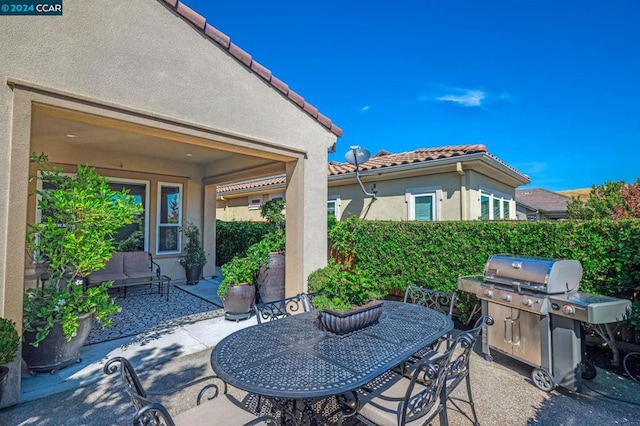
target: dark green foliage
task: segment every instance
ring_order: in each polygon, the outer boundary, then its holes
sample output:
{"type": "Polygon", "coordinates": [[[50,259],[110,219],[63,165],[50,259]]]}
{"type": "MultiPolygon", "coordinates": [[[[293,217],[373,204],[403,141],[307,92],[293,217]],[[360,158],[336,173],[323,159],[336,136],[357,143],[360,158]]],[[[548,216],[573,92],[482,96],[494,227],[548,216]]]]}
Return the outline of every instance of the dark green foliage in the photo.
{"type": "Polygon", "coordinates": [[[368,221],[350,219],[338,223],[330,232],[330,245],[336,257],[350,259],[360,268],[367,270],[381,282],[385,289],[398,288],[404,290],[409,283],[439,290],[456,290],[459,276],[482,274],[486,260],[491,255],[500,253],[580,260],[584,272],[580,287],[582,291],[636,300],[640,297],[640,220],[634,219],[616,221],[604,220],[550,222],[481,221],[428,223],[422,222],[368,221]]]}
{"type": "Polygon", "coordinates": [[[229,262],[235,255],[245,256],[248,248],[262,239],[268,233],[270,228],[267,223],[253,223],[248,221],[230,222],[217,221],[216,226],[216,264],[219,266],[229,262]]]}
{"type": "Polygon", "coordinates": [[[192,223],[188,222],[180,229],[186,239],[186,242],[183,255],[181,256],[179,261],[181,265],[186,268],[196,268],[204,266],[207,262],[206,254],[201,244],[199,227],[192,223]]]}
{"type": "Polygon", "coordinates": [[[328,265],[311,273],[308,278],[308,288],[311,293],[322,293],[313,299],[313,306],[320,311],[327,308],[337,311],[347,311],[354,307],[364,305],[373,300],[381,299],[384,295],[380,288],[379,282],[365,269],[356,267],[352,268],[348,265],[338,264],[331,259],[328,265]]]}

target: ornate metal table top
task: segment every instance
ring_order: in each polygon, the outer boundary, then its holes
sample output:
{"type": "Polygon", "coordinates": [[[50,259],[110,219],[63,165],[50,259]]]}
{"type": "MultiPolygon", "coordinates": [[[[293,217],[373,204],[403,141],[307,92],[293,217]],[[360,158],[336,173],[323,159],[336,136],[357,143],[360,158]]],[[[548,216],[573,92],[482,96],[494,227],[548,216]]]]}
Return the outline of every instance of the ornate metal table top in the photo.
{"type": "Polygon", "coordinates": [[[265,396],[290,399],[305,399],[332,396],[358,388],[404,360],[418,350],[434,342],[453,328],[453,321],[444,314],[418,305],[384,300],[383,312],[378,323],[344,336],[340,336],[321,330],[316,312],[310,312],[242,329],[228,336],[215,346],[211,355],[211,364],[214,371],[227,383],[243,390],[265,396]]]}

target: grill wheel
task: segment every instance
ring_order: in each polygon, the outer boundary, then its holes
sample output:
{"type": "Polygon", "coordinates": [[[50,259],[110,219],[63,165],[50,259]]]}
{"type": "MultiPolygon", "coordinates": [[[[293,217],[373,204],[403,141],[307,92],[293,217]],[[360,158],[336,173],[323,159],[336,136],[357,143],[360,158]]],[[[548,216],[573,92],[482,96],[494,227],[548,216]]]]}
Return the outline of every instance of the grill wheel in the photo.
{"type": "Polygon", "coordinates": [[[549,392],[555,388],[555,384],[553,379],[551,375],[544,369],[540,368],[534,368],[531,373],[531,377],[534,384],[540,389],[546,392],[549,392]]]}

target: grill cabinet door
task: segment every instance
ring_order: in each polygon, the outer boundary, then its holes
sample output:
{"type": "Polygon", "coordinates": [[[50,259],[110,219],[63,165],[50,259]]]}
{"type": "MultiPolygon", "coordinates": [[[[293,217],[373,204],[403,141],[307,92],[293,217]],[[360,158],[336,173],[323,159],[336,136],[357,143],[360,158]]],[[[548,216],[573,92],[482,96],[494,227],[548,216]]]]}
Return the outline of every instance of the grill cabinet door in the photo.
{"type": "Polygon", "coordinates": [[[494,325],[486,328],[488,332],[488,344],[493,347],[508,354],[512,354],[511,311],[513,310],[509,307],[494,303],[488,302],[487,305],[488,314],[494,319],[494,325]]]}
{"type": "Polygon", "coordinates": [[[514,319],[513,332],[513,355],[533,365],[541,365],[541,321],[543,317],[537,314],[512,308],[512,318],[514,319]]]}

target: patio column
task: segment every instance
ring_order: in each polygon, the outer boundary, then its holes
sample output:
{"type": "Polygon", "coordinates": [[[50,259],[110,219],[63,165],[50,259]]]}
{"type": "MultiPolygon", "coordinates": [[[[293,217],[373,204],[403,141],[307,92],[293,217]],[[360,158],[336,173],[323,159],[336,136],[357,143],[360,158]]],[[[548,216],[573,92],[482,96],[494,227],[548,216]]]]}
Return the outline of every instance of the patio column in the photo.
{"type": "Polygon", "coordinates": [[[216,189],[216,185],[210,184],[205,185],[203,194],[204,200],[203,204],[204,208],[203,216],[203,247],[208,256],[208,261],[204,267],[203,272],[204,278],[214,276],[216,272],[216,189]]]}

